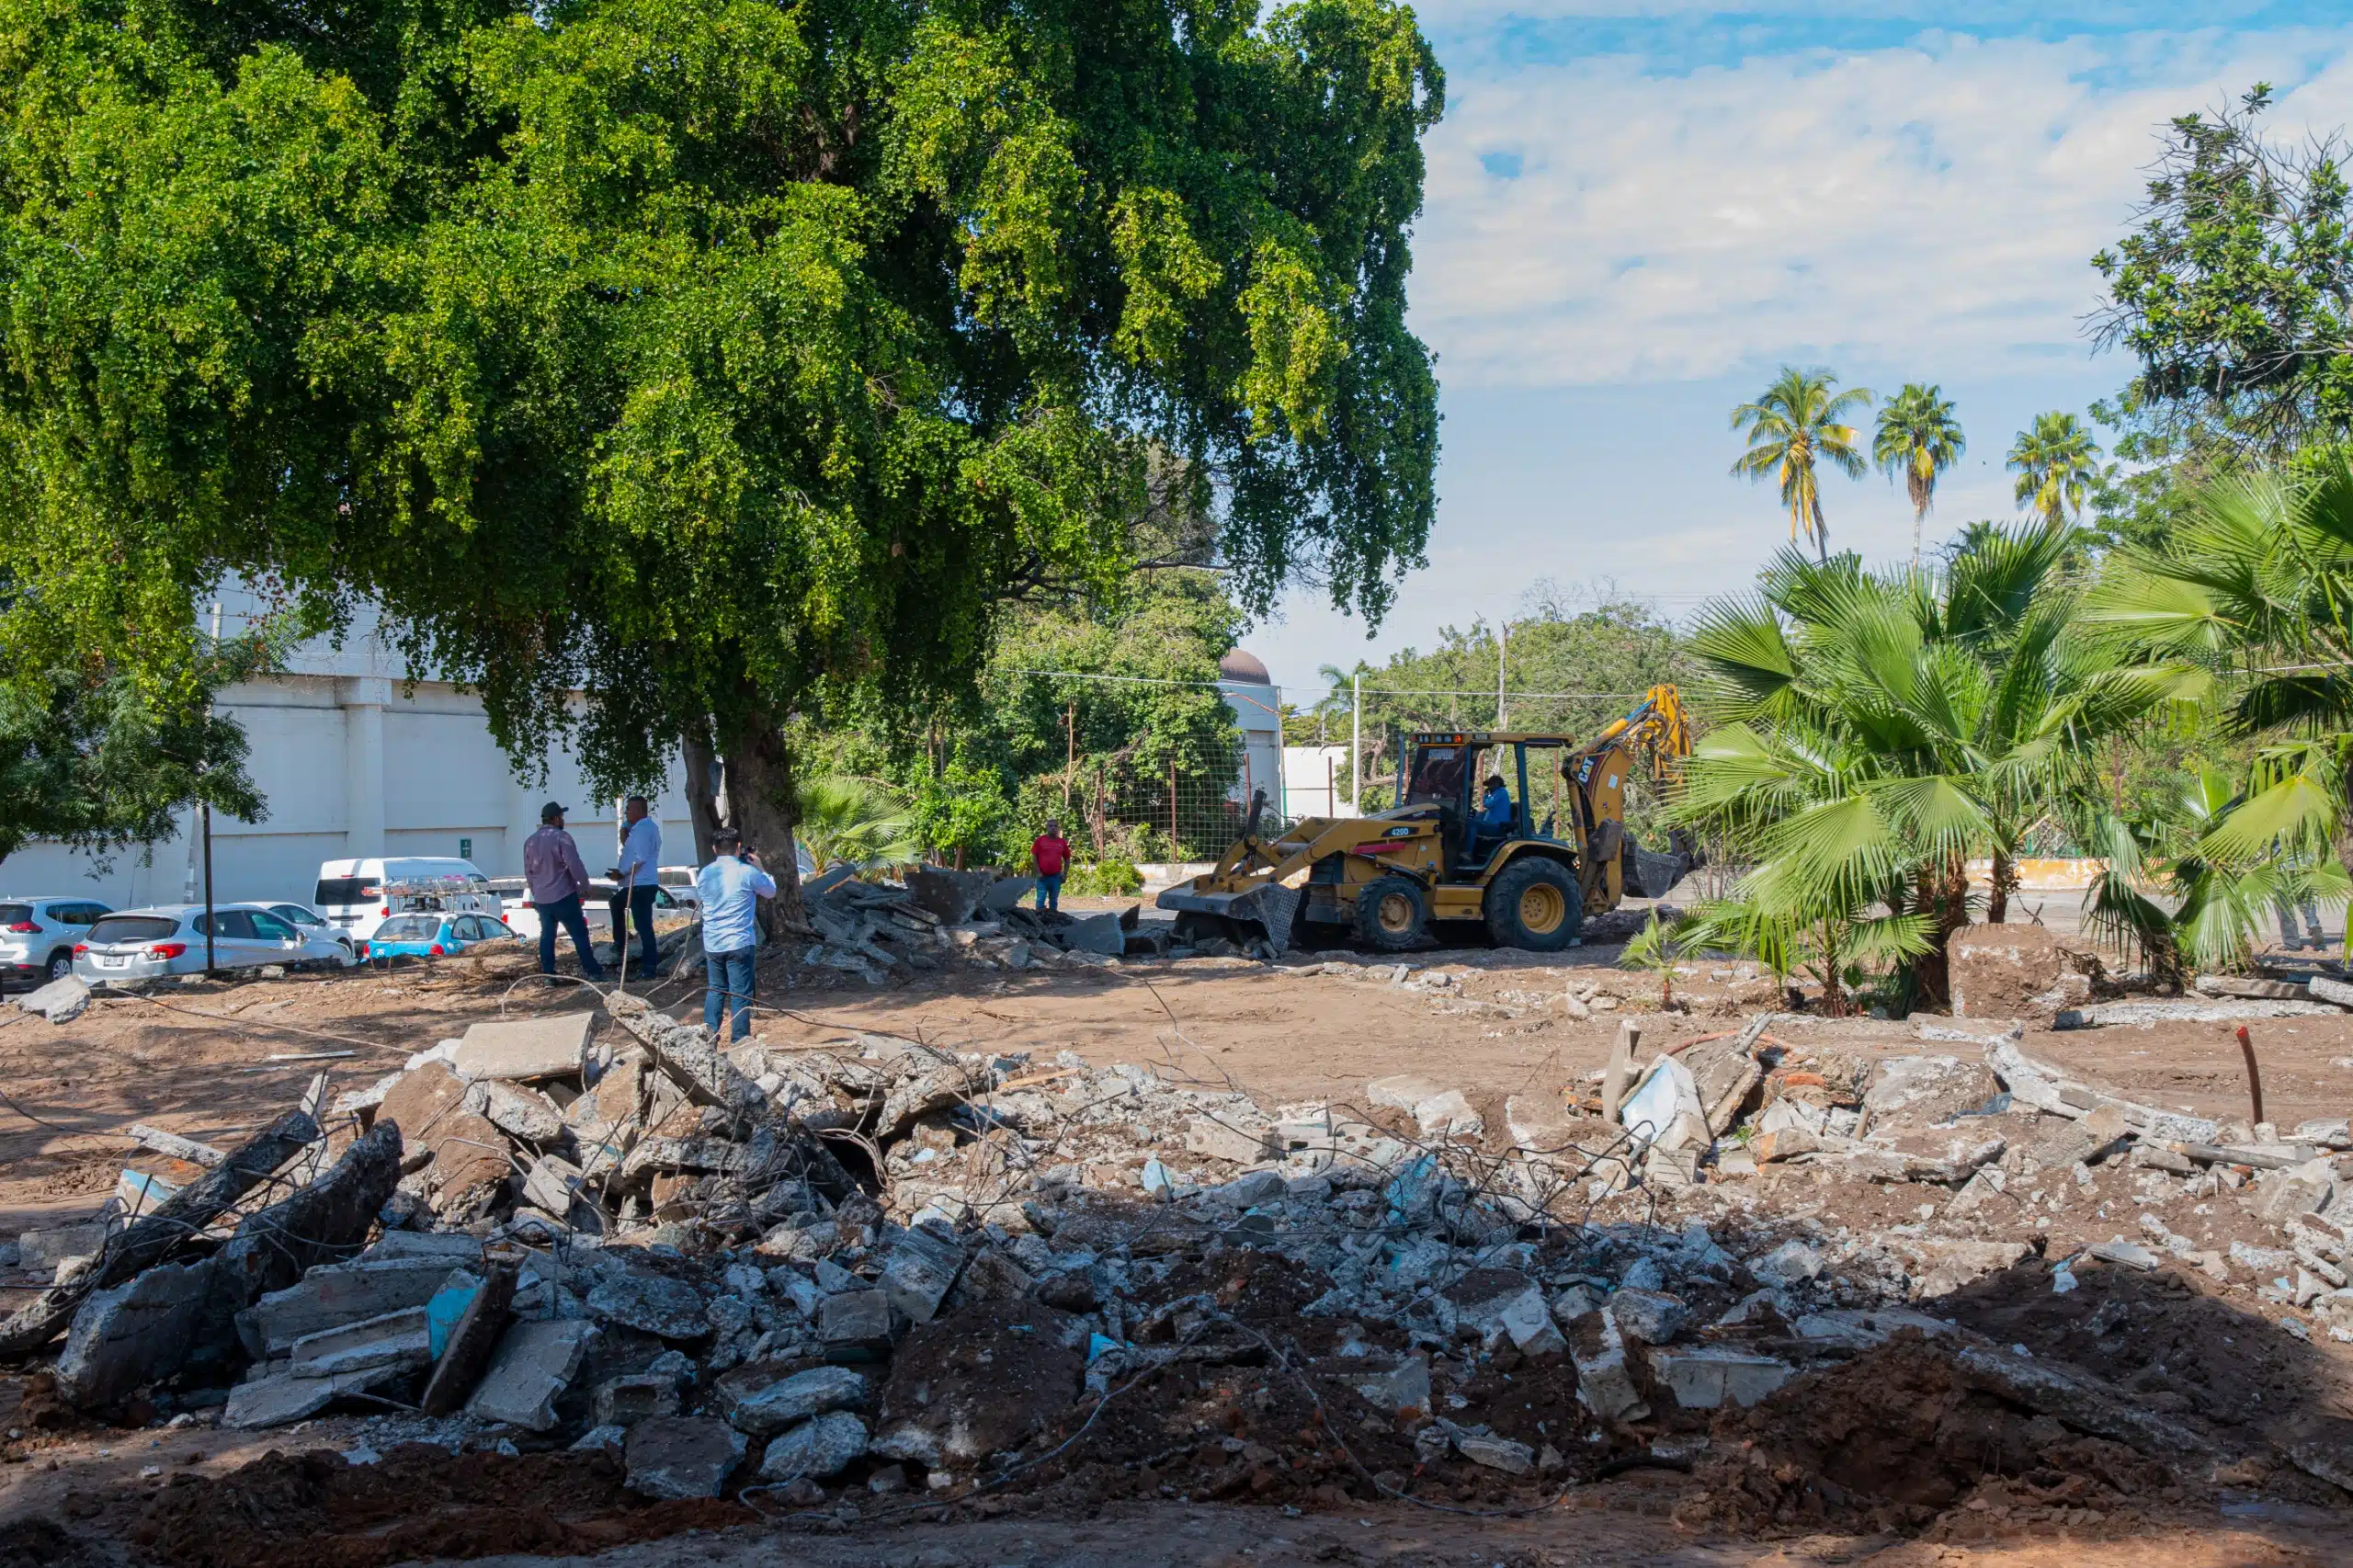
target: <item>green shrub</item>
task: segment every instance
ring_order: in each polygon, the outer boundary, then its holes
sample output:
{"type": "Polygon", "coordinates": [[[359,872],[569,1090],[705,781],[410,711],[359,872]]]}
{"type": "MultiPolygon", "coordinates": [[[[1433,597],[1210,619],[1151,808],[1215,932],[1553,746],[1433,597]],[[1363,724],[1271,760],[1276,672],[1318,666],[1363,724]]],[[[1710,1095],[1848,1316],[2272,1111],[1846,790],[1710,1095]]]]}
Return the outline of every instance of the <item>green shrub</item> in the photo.
{"type": "Polygon", "coordinates": [[[1137,894],[1142,891],[1142,878],[1137,867],[1128,860],[1108,858],[1093,864],[1074,864],[1068,870],[1063,890],[1067,893],[1113,896],[1137,894]]]}

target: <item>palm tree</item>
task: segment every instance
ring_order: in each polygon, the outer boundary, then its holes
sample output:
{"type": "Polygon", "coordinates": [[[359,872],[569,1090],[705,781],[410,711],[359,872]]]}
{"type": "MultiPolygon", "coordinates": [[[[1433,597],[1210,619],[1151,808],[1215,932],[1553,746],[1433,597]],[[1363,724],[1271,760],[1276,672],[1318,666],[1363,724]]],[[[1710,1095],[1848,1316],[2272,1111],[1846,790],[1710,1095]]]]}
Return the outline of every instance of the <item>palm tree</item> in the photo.
{"type": "Polygon", "coordinates": [[[1733,466],[1732,473],[1758,482],[1774,479],[1790,517],[1792,543],[1802,528],[1816,543],[1818,559],[1826,564],[1826,528],[1819,498],[1816,464],[1824,460],[1854,478],[1867,471],[1856,429],[1838,421],[1848,410],[1869,406],[1874,394],[1859,387],[1836,392],[1836,378],[1825,370],[1804,371],[1785,365],[1775,381],[1756,401],[1737,406],[1732,415],[1732,427],[1746,436],[1749,448],[1733,466]]]}
{"type": "Polygon", "coordinates": [[[2188,902],[2176,923],[2183,949],[2200,961],[2224,961],[2253,937],[2273,895],[2342,900],[2349,891],[2336,847],[2349,820],[2348,791],[2353,790],[2353,471],[2340,458],[2296,476],[2267,474],[2220,483],[2200,493],[2165,545],[2111,553],[2084,606],[2086,631],[2114,639],[2129,657],[2188,660],[2237,681],[2223,720],[2228,733],[2260,744],[2236,788],[2211,778],[2145,836],[2177,854],[2173,878],[2188,902]]]}
{"type": "Polygon", "coordinates": [[[1842,1010],[1845,970],[1858,960],[1906,960],[1915,994],[1943,1000],[1945,942],[1969,917],[1965,859],[1984,853],[1995,862],[1988,919],[2000,919],[2019,846],[2038,822],[2072,801],[2097,799],[2095,745],[2165,705],[2196,699],[2206,688],[2200,672],[2171,661],[2124,663],[2108,644],[2073,631],[2081,594],[2062,566],[2071,537],[2066,526],[2036,522],[1992,534],[1930,580],[1910,572],[1870,574],[1851,557],[1823,566],[1786,549],[1763,575],[1759,597],[1717,603],[1700,613],[1690,644],[1704,672],[1697,695],[1717,721],[1687,766],[1685,795],[1673,815],[1754,850],[1757,866],[1722,908],[1702,912],[1702,921],[1779,968],[1808,956],[1833,1011],[1842,1010]]]}
{"type": "Polygon", "coordinates": [[[864,870],[915,864],[923,855],[910,811],[892,791],[865,778],[836,775],[807,778],[799,783],[796,836],[807,846],[819,871],[846,862],[864,870]]]}
{"type": "Polygon", "coordinates": [[[1909,382],[1883,406],[1877,417],[1872,459],[1893,482],[1900,473],[1915,511],[1912,561],[1915,571],[1920,567],[1922,523],[1932,505],[1938,477],[1965,452],[1965,440],[1951,402],[1941,397],[1939,386],[1909,382]]]}
{"type": "Polygon", "coordinates": [[[2018,475],[2013,491],[2020,506],[2031,506],[2045,520],[2058,521],[2081,513],[2100,449],[2073,415],[2055,411],[2037,415],[2029,430],[2019,434],[2007,456],[2007,467],[2018,475]]]}

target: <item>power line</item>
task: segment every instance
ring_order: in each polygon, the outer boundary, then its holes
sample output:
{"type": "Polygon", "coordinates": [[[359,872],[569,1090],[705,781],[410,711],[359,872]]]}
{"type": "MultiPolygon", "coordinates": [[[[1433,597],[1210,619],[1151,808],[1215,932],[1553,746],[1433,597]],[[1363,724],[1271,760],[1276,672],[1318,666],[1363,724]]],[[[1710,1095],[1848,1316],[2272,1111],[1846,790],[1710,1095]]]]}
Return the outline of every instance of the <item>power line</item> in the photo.
{"type": "MultiPolygon", "coordinates": [[[[1063,672],[1017,668],[1006,672],[1050,678],[1194,687],[1222,687],[1227,685],[1252,685],[1260,683],[1189,680],[1108,675],[1085,672],[1063,672]]],[[[1506,693],[1508,698],[1636,700],[1647,694],[1640,691],[1620,692],[1538,691],[1510,690],[1506,693]]],[[[1493,689],[1405,688],[1364,687],[1366,696],[1493,696],[1493,689]]],[[[1329,694],[1351,690],[1347,685],[1290,688],[1299,692],[1320,691],[1329,694]]]]}

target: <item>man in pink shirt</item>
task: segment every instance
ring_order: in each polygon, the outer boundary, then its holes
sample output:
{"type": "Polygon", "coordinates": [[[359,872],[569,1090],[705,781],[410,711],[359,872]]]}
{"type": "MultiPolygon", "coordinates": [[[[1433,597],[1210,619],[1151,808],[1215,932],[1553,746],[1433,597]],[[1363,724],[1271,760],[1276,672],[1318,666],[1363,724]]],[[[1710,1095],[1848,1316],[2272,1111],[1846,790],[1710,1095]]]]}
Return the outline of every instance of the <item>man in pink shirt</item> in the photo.
{"type": "Polygon", "coordinates": [[[527,839],[523,853],[524,870],[530,899],[540,918],[540,966],[541,973],[555,973],[555,931],[559,922],[571,935],[585,978],[600,983],[605,977],[591,947],[581,896],[589,887],[589,879],[576,844],[564,827],[565,807],[551,801],[542,807],[541,826],[527,839]]]}

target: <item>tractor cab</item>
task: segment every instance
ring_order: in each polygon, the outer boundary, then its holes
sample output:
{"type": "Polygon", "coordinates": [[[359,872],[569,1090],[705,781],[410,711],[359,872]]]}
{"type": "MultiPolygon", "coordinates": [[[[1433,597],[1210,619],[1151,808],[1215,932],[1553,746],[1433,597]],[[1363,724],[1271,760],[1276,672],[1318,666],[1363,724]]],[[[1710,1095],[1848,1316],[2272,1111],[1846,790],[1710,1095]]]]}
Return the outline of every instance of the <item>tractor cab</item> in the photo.
{"type": "Polygon", "coordinates": [[[1413,734],[1401,763],[1398,798],[1403,805],[1438,808],[1443,881],[1476,881],[1503,852],[1525,841],[1561,846],[1558,829],[1563,822],[1563,760],[1576,742],[1571,736],[1455,733],[1413,734]],[[1500,778],[1500,790],[1489,785],[1500,778]]]}

